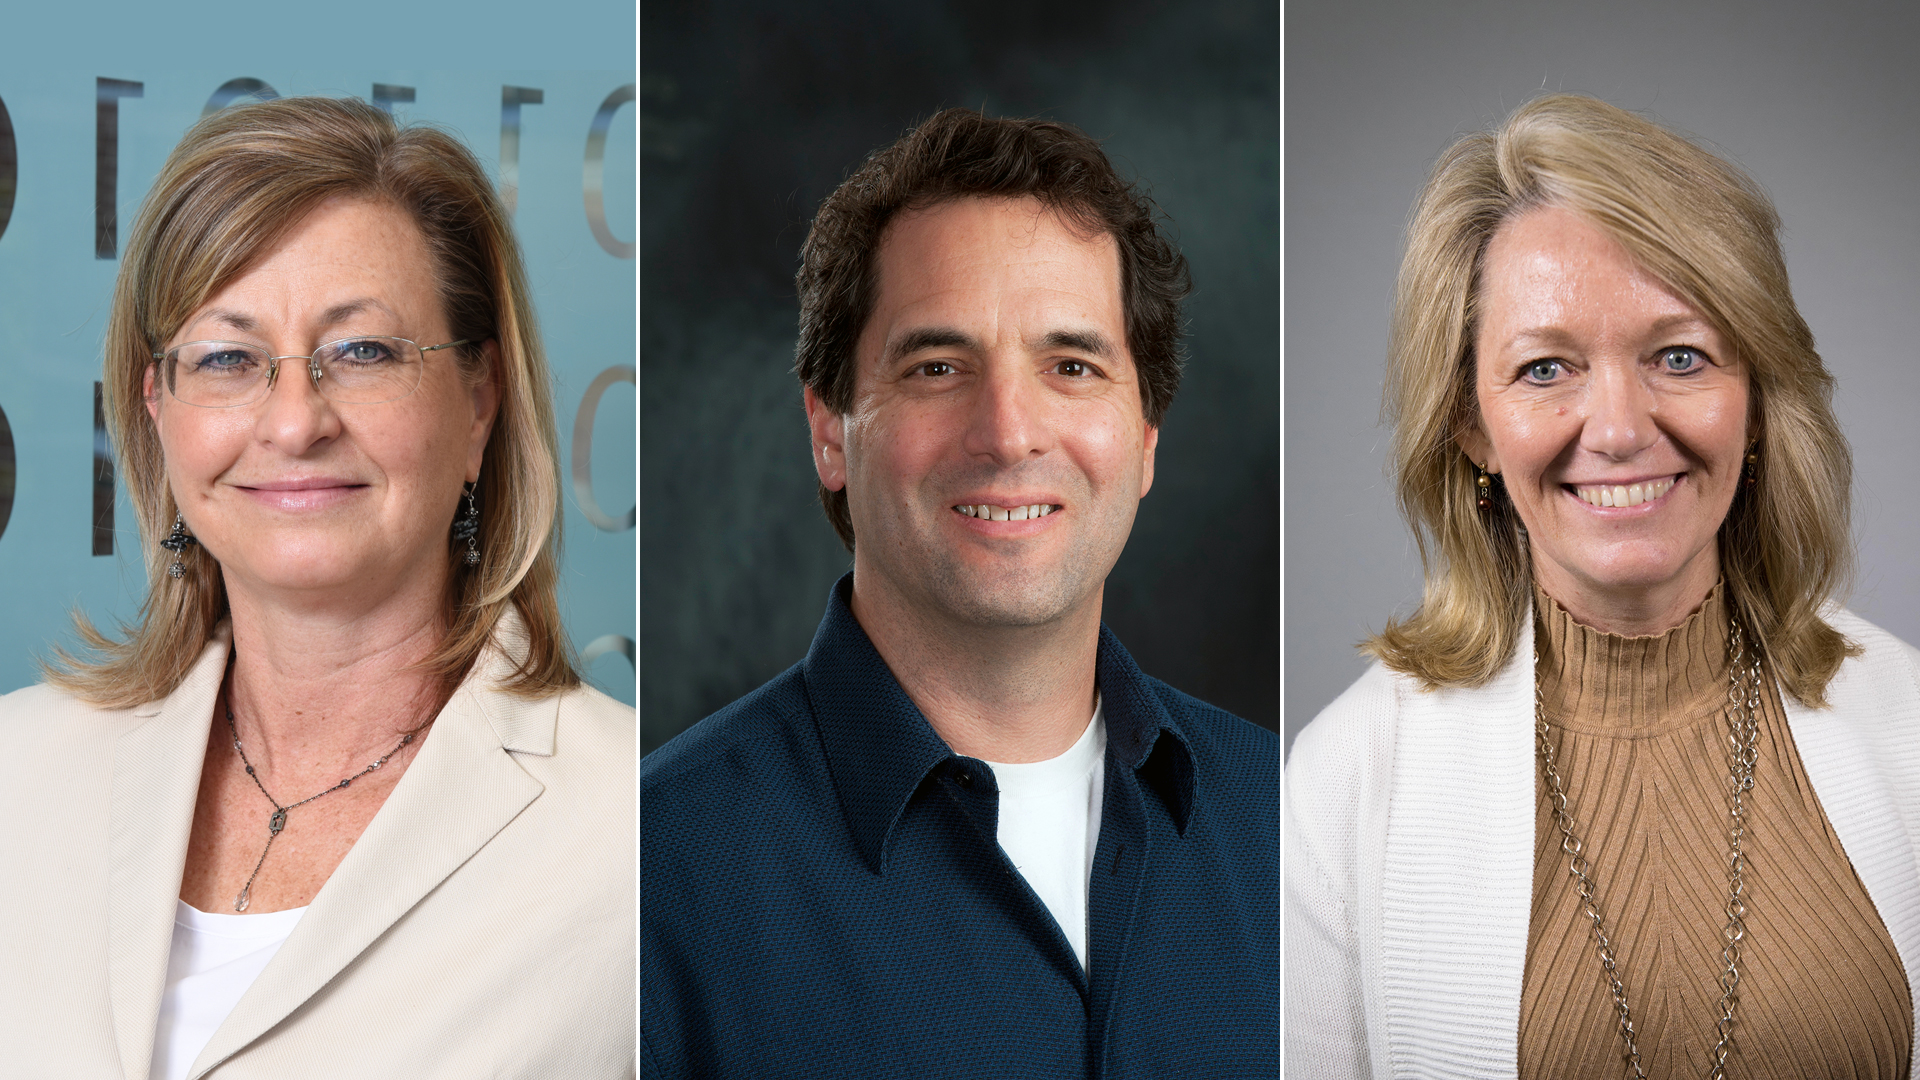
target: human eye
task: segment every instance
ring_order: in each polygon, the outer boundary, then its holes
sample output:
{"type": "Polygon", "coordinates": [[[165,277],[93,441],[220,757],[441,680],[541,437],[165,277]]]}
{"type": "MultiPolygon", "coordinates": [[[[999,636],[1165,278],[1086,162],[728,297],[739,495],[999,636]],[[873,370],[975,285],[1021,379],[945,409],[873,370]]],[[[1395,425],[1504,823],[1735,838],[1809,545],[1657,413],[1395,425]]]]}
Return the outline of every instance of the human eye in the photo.
{"type": "Polygon", "coordinates": [[[177,360],[193,373],[215,376],[228,376],[248,373],[258,368],[264,361],[256,351],[235,343],[213,342],[182,349],[177,354],[177,360]]]}
{"type": "Polygon", "coordinates": [[[1524,380],[1537,385],[1544,385],[1556,382],[1565,371],[1565,365],[1561,360],[1550,358],[1532,360],[1523,366],[1521,373],[1524,380]]]}
{"type": "Polygon", "coordinates": [[[1706,367],[1709,361],[1705,354],[1695,348],[1684,346],[1677,346],[1662,350],[1658,357],[1661,370],[1671,374],[1691,374],[1706,367]]]}
{"type": "Polygon", "coordinates": [[[929,360],[915,365],[907,374],[912,375],[935,378],[947,377],[956,373],[957,369],[951,362],[943,360],[929,360]]]}
{"type": "Polygon", "coordinates": [[[324,359],[356,366],[377,366],[399,360],[399,352],[393,344],[383,339],[370,338],[346,340],[334,343],[327,347],[324,359]]]}
{"type": "Polygon", "coordinates": [[[1053,372],[1062,376],[1076,379],[1091,378],[1099,374],[1098,370],[1091,364],[1083,360],[1069,358],[1058,361],[1053,368],[1053,372]]]}

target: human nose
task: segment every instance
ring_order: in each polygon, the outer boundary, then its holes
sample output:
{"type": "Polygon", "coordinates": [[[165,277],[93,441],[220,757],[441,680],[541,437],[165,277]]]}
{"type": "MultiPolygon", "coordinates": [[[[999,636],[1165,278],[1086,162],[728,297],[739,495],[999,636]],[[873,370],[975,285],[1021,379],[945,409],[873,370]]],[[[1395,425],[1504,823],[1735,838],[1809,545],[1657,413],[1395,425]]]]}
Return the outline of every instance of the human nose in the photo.
{"type": "Polygon", "coordinates": [[[260,439],[292,457],[302,454],[315,444],[335,436],[340,431],[339,418],[331,403],[319,392],[314,364],[310,356],[293,355],[273,358],[274,367],[262,405],[256,419],[256,430],[260,439]]]}
{"type": "Polygon", "coordinates": [[[1581,448],[1618,460],[1626,460],[1652,445],[1659,438],[1654,418],[1655,402],[1653,392],[1633,369],[1623,365],[1599,365],[1590,383],[1587,411],[1581,437],[1581,448]]]}
{"type": "Polygon", "coordinates": [[[1052,448],[1053,440],[1038,381],[1015,373],[989,370],[982,380],[980,389],[973,401],[963,447],[973,457],[989,459],[1001,467],[1016,466],[1032,455],[1043,454],[1052,448]]]}

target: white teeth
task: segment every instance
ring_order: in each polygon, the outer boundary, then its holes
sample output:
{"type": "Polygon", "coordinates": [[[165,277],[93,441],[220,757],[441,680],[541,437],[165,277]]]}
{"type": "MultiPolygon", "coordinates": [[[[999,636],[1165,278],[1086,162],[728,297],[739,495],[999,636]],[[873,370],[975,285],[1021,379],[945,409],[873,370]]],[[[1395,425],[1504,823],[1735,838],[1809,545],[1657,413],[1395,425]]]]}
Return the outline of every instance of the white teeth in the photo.
{"type": "Polygon", "coordinates": [[[967,516],[985,520],[1027,520],[1042,517],[1053,512],[1058,508],[1051,504],[1035,504],[1012,507],[1003,507],[986,504],[963,504],[952,507],[955,511],[967,516]]]}
{"type": "Polygon", "coordinates": [[[1675,480],[1671,478],[1627,485],[1615,485],[1579,486],[1574,489],[1579,498],[1591,505],[1602,507],[1630,507],[1657,500],[1671,490],[1675,480]]]}

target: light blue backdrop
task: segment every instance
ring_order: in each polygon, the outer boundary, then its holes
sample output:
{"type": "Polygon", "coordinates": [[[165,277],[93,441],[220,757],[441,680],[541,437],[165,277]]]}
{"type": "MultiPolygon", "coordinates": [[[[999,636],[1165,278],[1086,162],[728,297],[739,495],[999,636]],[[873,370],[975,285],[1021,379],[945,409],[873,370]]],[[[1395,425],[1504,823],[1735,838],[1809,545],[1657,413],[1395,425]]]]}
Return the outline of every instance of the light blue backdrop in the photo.
{"type": "MultiPolygon", "coordinates": [[[[96,257],[100,78],[139,82],[140,97],[118,97],[117,240],[122,247],[141,200],[171,147],[229,79],[259,79],[281,95],[372,96],[375,83],[412,88],[413,100],[392,105],[402,122],[430,122],[458,133],[492,169],[502,163],[505,86],[539,91],[507,94],[520,100],[516,221],[557,386],[566,539],[561,599],[567,627],[582,650],[597,642],[588,677],[624,702],[636,700],[630,645],[635,635],[635,260],[635,121],[630,10],[587,25],[578,5],[487,20],[483,4],[463,33],[486,36],[494,66],[450,68],[477,54],[451,39],[419,34],[419,49],[319,47],[344,31],[335,19],[307,34],[315,9],[281,15],[283,34],[226,23],[217,44],[188,20],[149,22],[147,40],[122,23],[109,48],[76,50],[97,10],[40,18],[41,33],[0,33],[0,98],[11,121],[18,183],[0,244],[0,404],[11,432],[14,468],[10,483],[0,442],[0,505],[13,495],[0,538],[0,692],[35,681],[34,659],[53,642],[72,642],[66,613],[75,606],[102,622],[132,616],[144,587],[138,537],[123,490],[117,492],[111,554],[94,554],[94,382],[100,378],[101,340],[118,259],[96,257]],[[497,65],[523,31],[533,41],[597,39],[588,53],[613,65],[599,70],[520,70],[497,65]],[[589,219],[592,138],[600,115],[604,227],[597,234],[589,219]],[[580,407],[596,382],[601,390],[584,447],[574,445],[580,407]],[[416,53],[428,67],[370,66],[377,56],[416,53]],[[592,476],[584,498],[576,477],[583,452],[592,476]],[[348,64],[322,68],[298,60],[331,54],[348,64]],[[234,39],[273,41],[272,50],[235,48],[234,39]]],[[[0,138],[0,209],[6,202],[6,142],[0,138]]],[[[384,25],[387,38],[407,19],[405,7],[384,25]]]]}

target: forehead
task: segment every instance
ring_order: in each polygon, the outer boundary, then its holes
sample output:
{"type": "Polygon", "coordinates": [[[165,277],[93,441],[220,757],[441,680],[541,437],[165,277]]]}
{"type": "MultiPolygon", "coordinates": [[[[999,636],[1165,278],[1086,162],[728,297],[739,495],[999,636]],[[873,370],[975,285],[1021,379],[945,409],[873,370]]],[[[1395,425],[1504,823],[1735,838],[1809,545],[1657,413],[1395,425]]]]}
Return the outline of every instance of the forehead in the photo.
{"type": "Polygon", "coordinates": [[[318,205],[265,245],[245,267],[215,290],[187,320],[188,328],[212,320],[245,329],[256,323],[307,323],[344,309],[363,312],[383,309],[408,321],[438,315],[438,276],[424,236],[408,212],[389,203],[361,198],[333,198],[318,205]]]}
{"type": "Polygon", "coordinates": [[[879,325],[907,315],[1024,315],[1118,323],[1121,319],[1119,247],[1109,233],[1090,234],[1033,198],[1005,199],[965,198],[898,215],[884,231],[876,257],[875,317],[867,329],[886,329],[879,325]]]}
{"type": "Polygon", "coordinates": [[[1701,314],[1634,258],[1620,242],[1584,216],[1565,208],[1550,206],[1529,210],[1505,222],[1491,238],[1484,256],[1480,288],[1481,334],[1548,328],[1574,322],[1591,326],[1612,325],[1624,319],[1701,319],[1701,314]]]}

